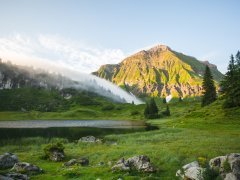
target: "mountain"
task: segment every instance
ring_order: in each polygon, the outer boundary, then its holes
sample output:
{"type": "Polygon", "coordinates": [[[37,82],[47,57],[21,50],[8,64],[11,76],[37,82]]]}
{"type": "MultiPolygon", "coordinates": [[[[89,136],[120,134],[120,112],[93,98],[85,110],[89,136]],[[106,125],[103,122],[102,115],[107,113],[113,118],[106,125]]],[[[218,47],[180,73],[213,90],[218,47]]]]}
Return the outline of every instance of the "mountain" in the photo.
{"type": "Polygon", "coordinates": [[[201,95],[202,89],[201,87],[202,79],[205,70],[205,66],[208,65],[210,68],[216,83],[220,82],[223,76],[218,70],[216,65],[211,64],[207,61],[200,61],[193,57],[182,54],[173,50],[167,46],[163,45],[158,45],[148,50],[143,50],[124,59],[121,63],[117,64],[109,64],[101,66],[99,70],[91,74],[93,74],[100,77],[108,80],[127,90],[136,95],[141,96],[149,95],[154,96],[166,96],[171,94],[172,96],[181,97],[201,95]]]}

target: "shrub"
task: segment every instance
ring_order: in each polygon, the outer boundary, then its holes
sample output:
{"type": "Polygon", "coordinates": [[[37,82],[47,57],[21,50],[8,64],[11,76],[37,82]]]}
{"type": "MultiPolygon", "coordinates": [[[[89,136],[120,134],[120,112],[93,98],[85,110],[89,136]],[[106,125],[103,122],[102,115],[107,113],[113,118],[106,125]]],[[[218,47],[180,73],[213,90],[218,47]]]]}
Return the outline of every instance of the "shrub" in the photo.
{"type": "Polygon", "coordinates": [[[48,158],[49,158],[51,154],[53,151],[64,152],[64,147],[62,143],[57,142],[57,143],[48,144],[44,149],[45,157],[48,158]]]}
{"type": "Polygon", "coordinates": [[[131,116],[138,115],[140,114],[140,112],[136,110],[135,110],[131,112],[131,116]]]}
{"type": "Polygon", "coordinates": [[[228,161],[226,159],[223,164],[224,171],[227,172],[225,173],[231,172],[231,167],[228,161]]]}
{"type": "Polygon", "coordinates": [[[116,107],[112,104],[107,104],[109,105],[106,105],[102,107],[102,111],[107,111],[112,110],[116,107]]]}
{"type": "Polygon", "coordinates": [[[220,175],[218,170],[214,169],[213,169],[208,165],[204,171],[202,175],[202,176],[204,180],[220,180],[222,179],[220,175]]]}

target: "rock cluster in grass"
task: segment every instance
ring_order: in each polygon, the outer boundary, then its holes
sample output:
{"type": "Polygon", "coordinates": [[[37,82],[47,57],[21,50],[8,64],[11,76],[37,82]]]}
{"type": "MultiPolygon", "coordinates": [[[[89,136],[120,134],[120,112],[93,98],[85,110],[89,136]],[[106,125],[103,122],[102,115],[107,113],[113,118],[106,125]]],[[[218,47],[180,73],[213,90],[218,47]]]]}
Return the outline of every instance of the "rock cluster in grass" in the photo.
{"type": "Polygon", "coordinates": [[[0,155],[0,169],[5,169],[12,168],[11,171],[11,172],[0,175],[0,179],[3,180],[12,180],[16,179],[27,180],[29,179],[28,174],[37,174],[42,172],[43,170],[37,166],[29,163],[23,162],[19,162],[18,157],[15,155],[11,153],[6,153],[2,155],[0,155]]]}
{"type": "Polygon", "coordinates": [[[177,171],[176,176],[180,177],[182,179],[201,180],[205,180],[203,179],[208,178],[209,172],[210,171],[216,175],[214,176],[217,176],[224,180],[240,180],[240,154],[238,153],[233,153],[222,156],[216,157],[210,160],[208,164],[209,167],[206,168],[200,167],[198,162],[197,161],[187,164],[182,167],[182,169],[177,171]]]}
{"type": "Polygon", "coordinates": [[[101,139],[99,139],[93,136],[85,136],[87,137],[82,137],[77,141],[79,142],[92,143],[101,143],[102,142],[101,139]]]}
{"type": "Polygon", "coordinates": [[[150,173],[155,172],[156,170],[152,164],[151,165],[150,160],[147,156],[143,155],[139,155],[137,156],[136,156],[129,158],[126,160],[123,158],[122,158],[112,167],[112,171],[130,171],[135,170],[143,172],[150,173]]]}

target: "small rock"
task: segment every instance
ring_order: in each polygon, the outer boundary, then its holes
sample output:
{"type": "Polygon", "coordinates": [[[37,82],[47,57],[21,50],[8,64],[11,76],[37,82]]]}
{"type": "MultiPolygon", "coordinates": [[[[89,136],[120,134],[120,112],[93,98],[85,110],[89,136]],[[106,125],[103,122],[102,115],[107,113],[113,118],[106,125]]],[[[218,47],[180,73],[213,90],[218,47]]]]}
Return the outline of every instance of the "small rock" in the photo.
{"type": "Polygon", "coordinates": [[[225,180],[240,180],[240,174],[228,173],[227,173],[224,179],[225,180]]]}
{"type": "Polygon", "coordinates": [[[66,157],[65,156],[63,151],[54,150],[56,151],[52,151],[49,158],[50,158],[50,160],[58,162],[60,161],[64,161],[62,160],[66,157]]]}
{"type": "Polygon", "coordinates": [[[98,163],[99,166],[103,166],[105,163],[101,161],[101,162],[98,163]]]}
{"type": "Polygon", "coordinates": [[[28,174],[34,173],[32,174],[38,173],[42,173],[40,172],[44,171],[37,166],[26,162],[18,162],[20,163],[16,163],[12,169],[13,170],[19,173],[30,173],[28,174]]]}
{"type": "Polygon", "coordinates": [[[89,165],[89,159],[85,157],[81,157],[83,158],[76,159],[72,159],[69,161],[65,163],[64,162],[64,166],[69,166],[78,165],[85,166],[89,165]]]}
{"type": "Polygon", "coordinates": [[[82,137],[77,141],[80,142],[94,143],[101,143],[101,140],[93,136],[85,136],[87,137],[82,137]]]}
{"type": "Polygon", "coordinates": [[[15,180],[11,178],[6,176],[0,175],[0,180],[15,180]]]}
{"type": "Polygon", "coordinates": [[[15,155],[11,153],[6,153],[2,155],[0,155],[0,169],[4,169],[13,167],[15,163],[19,162],[18,161],[18,157],[15,155]]]}
{"type": "Polygon", "coordinates": [[[77,160],[76,159],[72,159],[68,161],[69,162],[64,163],[64,166],[72,166],[76,164],[77,162],[77,160]]]}
{"type": "Polygon", "coordinates": [[[132,169],[136,169],[136,170],[144,172],[151,173],[156,171],[156,169],[151,165],[150,160],[147,156],[143,155],[138,155],[140,156],[135,156],[130,158],[125,161],[125,160],[126,159],[122,158],[112,167],[112,171],[118,171],[116,170],[125,171],[131,171],[132,169]]]}
{"type": "Polygon", "coordinates": [[[112,164],[112,161],[108,161],[107,165],[108,163],[108,166],[112,166],[113,162],[112,164]]]}
{"type": "Polygon", "coordinates": [[[7,174],[6,175],[6,176],[12,179],[17,180],[29,180],[29,177],[27,175],[18,173],[9,173],[7,174]]]}
{"type": "Polygon", "coordinates": [[[203,176],[202,175],[205,169],[200,167],[198,162],[197,161],[193,161],[195,162],[192,162],[183,166],[182,169],[183,170],[179,170],[176,172],[176,176],[180,177],[182,179],[200,180],[203,180],[203,176]]]}

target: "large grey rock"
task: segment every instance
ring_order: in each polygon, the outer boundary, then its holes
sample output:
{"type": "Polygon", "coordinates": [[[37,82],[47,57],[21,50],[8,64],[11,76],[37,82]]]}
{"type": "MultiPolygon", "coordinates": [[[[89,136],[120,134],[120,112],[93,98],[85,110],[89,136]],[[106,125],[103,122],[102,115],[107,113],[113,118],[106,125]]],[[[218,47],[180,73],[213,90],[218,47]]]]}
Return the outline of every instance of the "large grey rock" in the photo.
{"type": "Polygon", "coordinates": [[[69,161],[65,163],[64,162],[64,166],[68,166],[66,167],[70,166],[77,165],[85,166],[89,165],[89,159],[85,157],[81,157],[83,158],[76,159],[72,159],[69,161]]]}
{"type": "Polygon", "coordinates": [[[60,161],[64,161],[63,160],[65,157],[64,152],[62,151],[55,150],[51,152],[49,158],[50,160],[58,162],[60,161]]]}
{"type": "Polygon", "coordinates": [[[177,176],[182,179],[199,180],[203,180],[203,173],[205,169],[200,167],[198,162],[197,161],[193,161],[195,162],[192,162],[183,166],[181,170],[179,170],[176,172],[176,176],[177,176]]]}
{"type": "Polygon", "coordinates": [[[12,168],[14,165],[14,164],[18,162],[18,157],[15,155],[11,153],[6,153],[2,155],[0,155],[0,169],[12,168]]]}
{"type": "Polygon", "coordinates": [[[150,172],[155,172],[156,170],[152,165],[150,162],[150,160],[147,156],[143,155],[139,155],[130,158],[126,160],[123,158],[122,158],[112,167],[112,171],[118,171],[116,170],[123,171],[130,171],[135,169],[136,170],[143,172],[152,173],[150,172]]]}
{"type": "Polygon", "coordinates": [[[92,143],[101,143],[101,140],[93,136],[85,136],[87,137],[82,137],[77,141],[79,142],[92,143]]]}
{"type": "Polygon", "coordinates": [[[34,174],[41,173],[43,170],[37,166],[26,162],[18,162],[20,163],[16,163],[12,169],[12,170],[17,172],[20,173],[34,174]]]}
{"type": "Polygon", "coordinates": [[[112,167],[112,171],[130,171],[130,167],[127,161],[126,162],[124,158],[120,158],[122,159],[118,160],[116,164],[112,167]]]}
{"type": "Polygon", "coordinates": [[[224,180],[236,180],[234,179],[240,180],[240,154],[238,153],[233,153],[229,154],[226,154],[228,155],[216,157],[210,160],[209,163],[210,167],[216,170],[218,170],[224,180]]]}

